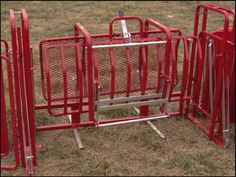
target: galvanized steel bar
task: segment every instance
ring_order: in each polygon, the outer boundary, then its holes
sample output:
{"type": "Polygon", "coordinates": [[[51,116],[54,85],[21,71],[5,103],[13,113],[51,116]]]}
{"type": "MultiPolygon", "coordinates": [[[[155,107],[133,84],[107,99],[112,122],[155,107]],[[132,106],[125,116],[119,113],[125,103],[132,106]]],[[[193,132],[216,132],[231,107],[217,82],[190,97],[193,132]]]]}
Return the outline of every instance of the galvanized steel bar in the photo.
{"type": "Polygon", "coordinates": [[[113,103],[116,103],[130,101],[134,101],[144,99],[151,99],[160,98],[162,95],[162,93],[157,93],[155,94],[151,94],[136,96],[122,97],[124,98],[120,97],[122,98],[107,99],[96,101],[96,105],[98,103],[101,105],[113,103]]]}
{"type": "Polygon", "coordinates": [[[167,115],[161,115],[159,116],[152,117],[148,117],[137,119],[129,120],[121,121],[117,122],[107,123],[98,124],[97,127],[101,127],[108,126],[117,125],[129,123],[138,122],[152,120],[166,118],[169,116],[167,115]]]}
{"type": "Polygon", "coordinates": [[[99,45],[93,45],[92,47],[93,49],[104,48],[111,48],[124,47],[128,47],[139,46],[150,45],[165,44],[168,42],[166,41],[150,41],[148,42],[139,42],[129,43],[115,44],[99,45]]]}
{"type": "Polygon", "coordinates": [[[144,101],[138,102],[134,102],[122,104],[118,104],[109,106],[100,106],[100,108],[98,108],[102,111],[105,110],[109,110],[123,108],[137,106],[153,105],[163,103],[167,103],[168,101],[168,99],[160,99],[160,100],[144,101]]]}

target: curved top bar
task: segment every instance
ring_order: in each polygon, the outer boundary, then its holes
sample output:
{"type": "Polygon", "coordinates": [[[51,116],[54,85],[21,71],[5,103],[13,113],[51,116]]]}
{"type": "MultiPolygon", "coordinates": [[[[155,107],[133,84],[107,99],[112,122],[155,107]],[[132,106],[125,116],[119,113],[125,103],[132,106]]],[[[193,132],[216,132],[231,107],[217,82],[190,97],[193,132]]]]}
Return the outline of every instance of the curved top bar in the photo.
{"type": "Polygon", "coordinates": [[[28,62],[26,63],[30,62],[29,63],[31,62],[27,60],[30,60],[30,51],[29,36],[29,30],[28,15],[26,13],[25,9],[22,9],[21,12],[22,12],[21,15],[22,32],[23,43],[24,57],[27,61],[24,62],[28,62]]]}
{"type": "Polygon", "coordinates": [[[166,33],[167,41],[167,42],[171,40],[171,34],[169,29],[165,26],[159,23],[153,19],[151,18],[147,18],[145,21],[145,31],[149,29],[149,25],[151,25],[162,31],[166,33]]]}
{"type": "Polygon", "coordinates": [[[228,11],[222,10],[225,8],[221,9],[216,7],[218,6],[211,5],[201,4],[197,6],[195,13],[195,17],[194,28],[193,35],[197,36],[198,34],[198,26],[199,16],[200,12],[199,14],[201,8],[215,12],[223,15],[225,20],[224,21],[224,28],[223,28],[224,30],[222,39],[222,43],[221,52],[222,54],[224,50],[225,52],[226,43],[228,38],[229,22],[229,15],[230,15],[228,11]]]}
{"type": "Polygon", "coordinates": [[[109,36],[110,40],[112,38],[113,28],[113,24],[115,21],[124,20],[135,20],[139,21],[140,25],[140,37],[142,38],[144,37],[143,22],[141,18],[134,16],[121,16],[123,17],[118,17],[112,18],[112,19],[109,23],[109,36]]]}
{"type": "Polygon", "coordinates": [[[220,14],[224,15],[225,19],[224,29],[226,29],[226,26],[228,29],[229,23],[229,12],[225,10],[217,8],[216,8],[217,6],[208,5],[204,4],[199,4],[196,9],[195,13],[195,17],[194,30],[193,35],[197,35],[198,29],[198,21],[199,13],[201,8],[208,10],[210,10],[214,12],[220,13],[220,14]]]}
{"type": "Polygon", "coordinates": [[[79,32],[80,30],[83,34],[85,38],[85,42],[87,47],[91,47],[92,43],[91,37],[89,32],[79,23],[77,23],[74,25],[74,29],[78,31],[79,32]]]}
{"type": "Polygon", "coordinates": [[[200,4],[202,7],[202,5],[215,8],[216,9],[223,10],[227,12],[233,14],[231,15],[235,15],[235,10],[229,9],[219,6],[212,4],[200,4]]]}

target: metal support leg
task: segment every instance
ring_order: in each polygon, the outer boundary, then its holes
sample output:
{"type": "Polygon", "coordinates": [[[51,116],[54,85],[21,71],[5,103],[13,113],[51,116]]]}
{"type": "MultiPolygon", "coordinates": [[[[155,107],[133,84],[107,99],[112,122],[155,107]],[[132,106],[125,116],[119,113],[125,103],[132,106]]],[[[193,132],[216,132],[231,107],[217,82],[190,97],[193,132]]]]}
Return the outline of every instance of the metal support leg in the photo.
{"type": "MultiPolygon", "coordinates": [[[[159,130],[158,130],[156,126],[149,121],[146,121],[149,126],[162,138],[164,139],[165,137],[163,133],[159,130]]],[[[132,107],[135,112],[135,113],[139,114],[140,111],[139,110],[137,107],[132,107]]]]}
{"type": "MultiPolygon", "coordinates": [[[[78,132],[77,129],[74,128],[73,130],[75,138],[80,149],[81,149],[85,148],[83,146],[78,132]]],[[[70,123],[72,122],[71,115],[68,115],[70,123]]]]}

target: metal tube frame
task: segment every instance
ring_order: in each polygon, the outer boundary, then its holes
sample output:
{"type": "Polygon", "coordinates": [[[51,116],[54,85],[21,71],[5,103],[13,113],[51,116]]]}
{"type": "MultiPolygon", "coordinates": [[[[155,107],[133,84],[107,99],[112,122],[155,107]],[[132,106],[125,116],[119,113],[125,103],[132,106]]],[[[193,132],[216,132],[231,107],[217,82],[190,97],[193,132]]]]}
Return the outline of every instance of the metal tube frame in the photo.
{"type": "MultiPolygon", "coordinates": [[[[43,96],[48,102],[48,104],[37,105],[34,98],[33,67],[32,52],[30,48],[29,30],[28,17],[25,10],[14,12],[11,8],[10,13],[10,18],[14,82],[14,87],[9,56],[5,56],[1,55],[1,58],[7,62],[7,71],[9,91],[12,126],[15,158],[16,166],[1,166],[1,169],[9,170],[17,168],[21,161],[22,166],[26,168],[26,175],[34,175],[34,169],[33,168],[36,164],[36,152],[35,131],[45,131],[92,126],[99,127],[142,121],[146,121],[173,116],[184,115],[204,131],[210,139],[223,146],[227,144],[230,116],[232,111],[229,107],[232,101],[230,97],[230,87],[232,83],[234,69],[231,65],[235,62],[231,59],[226,59],[227,48],[234,46],[234,39],[230,39],[230,35],[235,36],[235,23],[231,31],[229,28],[229,16],[233,15],[235,20],[235,11],[210,4],[201,4],[196,7],[193,36],[182,36],[180,30],[176,29],[170,29],[154,20],[149,18],[144,21],[139,17],[127,16],[123,16],[114,18],[110,21],[108,34],[100,34],[92,35],[79,23],[74,24],[74,36],[46,39],[40,42],[40,50],[41,80],[47,79],[47,86],[42,81],[42,88],[47,90],[47,98],[43,89],[43,96]],[[76,80],[79,93],[78,102],[72,103],[69,102],[67,83],[67,69],[64,48],[65,44],[61,45],[51,45],[45,49],[41,49],[44,41],[59,41],[65,39],[74,39],[75,43],[70,46],[76,46],[76,53],[77,77],[80,79],[76,80]],[[51,97],[50,72],[49,64],[47,60],[47,53],[52,47],[60,48],[61,60],[63,74],[63,90],[64,96],[61,103],[54,103],[51,97]],[[148,76],[148,45],[156,45],[157,55],[160,54],[160,50],[159,45],[165,45],[165,64],[158,69],[164,68],[163,72],[157,71],[158,82],[156,88],[147,88],[148,76]],[[110,99],[101,99],[102,93],[101,94],[102,86],[99,82],[98,67],[96,49],[108,48],[111,71],[111,88],[110,93],[105,95],[110,97],[110,99]],[[115,91],[116,80],[114,48],[125,47],[127,66],[127,88],[123,91],[115,91]],[[71,122],[67,124],[59,124],[36,127],[35,118],[35,109],[47,109],[50,114],[55,116],[71,114],[71,122]],[[130,96],[131,90],[131,69],[130,47],[139,46],[139,64],[140,90],[141,94],[137,96],[130,96]],[[122,108],[140,106],[139,113],[140,115],[136,117],[127,117],[105,120],[99,120],[99,111],[122,108]],[[113,23],[121,20],[123,25],[126,20],[131,20],[139,22],[139,31],[129,33],[128,40],[126,37],[121,40],[121,34],[113,34],[113,23]],[[224,15],[224,27],[222,31],[210,33],[206,32],[206,28],[208,17],[208,10],[217,13],[224,15]],[[173,88],[179,82],[177,65],[178,45],[182,40],[184,46],[183,67],[183,78],[181,84],[180,92],[173,92],[173,88]],[[212,66],[216,59],[212,50],[213,47],[212,42],[207,43],[209,39],[221,43],[218,53],[220,54],[216,66],[212,66]],[[149,115],[149,105],[158,104],[163,114],[159,115],[149,115]],[[203,126],[197,118],[196,113],[199,110],[207,117],[212,120],[203,126]],[[179,109],[176,113],[167,111],[167,103],[179,101],[179,109]],[[163,33],[166,37],[156,38],[149,38],[148,35],[152,33],[163,33]],[[88,122],[80,122],[80,113],[88,113],[88,122]],[[15,18],[15,14],[20,14],[21,20],[21,27],[16,27],[15,18]],[[198,33],[200,10],[203,9],[201,32],[198,33]],[[45,53],[46,79],[43,73],[43,68],[42,53],[45,53]],[[53,108],[63,108],[63,112],[59,113],[55,113],[50,110],[53,108]],[[107,37],[107,41],[97,42],[92,40],[101,37],[107,37]],[[126,93],[125,97],[114,98],[116,93],[126,93]],[[158,91],[154,94],[147,94],[148,89],[158,91]],[[140,35],[139,39],[131,39],[131,35],[140,35]],[[83,87],[88,88],[88,93],[84,96],[83,87]],[[172,36],[172,32],[178,32],[179,36],[172,36]],[[213,78],[212,71],[216,71],[216,79],[213,78]],[[149,30],[150,26],[156,27],[156,30],[149,30]],[[200,98],[201,89],[203,83],[203,93],[200,98]],[[19,143],[20,147],[18,147],[18,138],[15,134],[19,134],[19,143]],[[82,58],[80,58],[80,49],[82,49],[82,58]],[[193,112],[190,112],[190,106],[193,106],[193,112]],[[16,105],[16,117],[14,111],[16,105]],[[210,94],[211,98],[205,97],[210,94]],[[214,133],[217,128],[218,134],[214,133]],[[14,91],[15,89],[15,100],[14,102],[14,91]],[[191,49],[189,43],[192,42],[191,49]],[[68,111],[68,106],[72,109],[68,111]],[[176,41],[175,45],[171,42],[176,41]],[[203,72],[205,67],[206,74],[203,72]],[[88,107],[85,111],[84,107],[88,107]],[[84,101],[85,96],[87,100],[84,101]]],[[[1,40],[5,45],[8,51],[8,44],[1,40]]]]}

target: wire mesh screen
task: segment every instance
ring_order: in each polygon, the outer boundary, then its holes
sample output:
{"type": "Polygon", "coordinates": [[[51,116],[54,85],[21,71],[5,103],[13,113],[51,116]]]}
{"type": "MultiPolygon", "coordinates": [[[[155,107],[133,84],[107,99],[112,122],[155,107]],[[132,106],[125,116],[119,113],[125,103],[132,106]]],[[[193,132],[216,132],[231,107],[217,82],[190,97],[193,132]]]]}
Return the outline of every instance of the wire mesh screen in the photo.
{"type": "Polygon", "coordinates": [[[67,40],[52,41],[44,42],[42,46],[41,63],[42,85],[43,94],[45,99],[47,100],[49,95],[48,96],[48,91],[47,87],[49,83],[51,88],[50,90],[51,94],[51,101],[55,101],[64,100],[65,96],[69,99],[78,98],[79,96],[78,84],[78,80],[81,79],[78,73],[78,60],[81,60],[81,52],[77,45],[73,42],[75,41],[71,39],[70,40],[66,39],[67,40]],[[46,78],[47,71],[46,68],[46,63],[48,63],[48,70],[50,79],[50,83],[46,78]],[[63,69],[66,72],[63,75],[63,69]],[[65,89],[67,93],[65,94],[65,89]],[[66,84],[65,82],[66,79],[66,84]]]}

